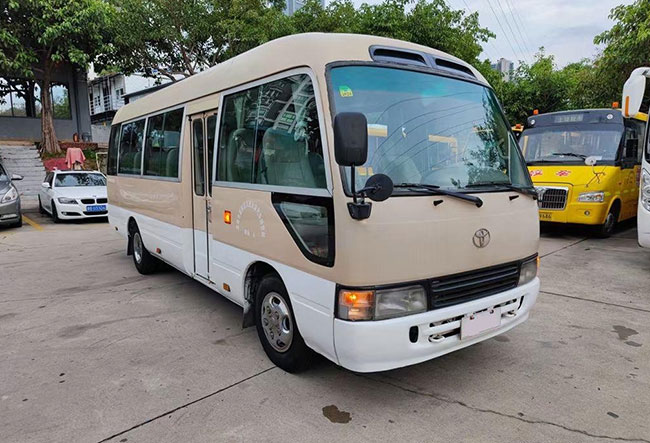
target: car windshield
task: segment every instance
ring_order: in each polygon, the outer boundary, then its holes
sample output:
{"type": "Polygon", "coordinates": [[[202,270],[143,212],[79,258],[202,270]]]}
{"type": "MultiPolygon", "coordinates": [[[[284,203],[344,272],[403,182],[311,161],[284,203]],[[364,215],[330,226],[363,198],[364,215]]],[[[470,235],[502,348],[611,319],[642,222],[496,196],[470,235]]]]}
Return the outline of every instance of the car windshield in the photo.
{"type": "Polygon", "coordinates": [[[583,125],[542,127],[527,129],[522,135],[520,142],[527,162],[567,162],[582,161],[589,156],[597,156],[604,160],[615,160],[623,132],[623,128],[616,125],[598,125],[590,124],[587,129],[583,125]]]}
{"type": "Polygon", "coordinates": [[[0,181],[5,181],[9,180],[9,178],[2,165],[0,163],[0,181]]]}
{"type": "MultiPolygon", "coordinates": [[[[356,186],[361,188],[370,175],[380,173],[388,175],[395,184],[410,183],[433,185],[454,189],[489,183],[505,183],[520,186],[531,186],[519,150],[493,93],[489,88],[470,82],[433,74],[390,68],[366,66],[347,66],[331,69],[331,87],[336,112],[360,112],[366,115],[368,123],[368,159],[362,167],[357,167],[356,186]]],[[[349,168],[346,176],[349,180],[349,168]]]]}
{"type": "Polygon", "coordinates": [[[57,174],[55,181],[55,187],[75,187],[98,186],[106,186],[106,181],[104,176],[98,173],[68,173],[64,174],[57,174]]]}

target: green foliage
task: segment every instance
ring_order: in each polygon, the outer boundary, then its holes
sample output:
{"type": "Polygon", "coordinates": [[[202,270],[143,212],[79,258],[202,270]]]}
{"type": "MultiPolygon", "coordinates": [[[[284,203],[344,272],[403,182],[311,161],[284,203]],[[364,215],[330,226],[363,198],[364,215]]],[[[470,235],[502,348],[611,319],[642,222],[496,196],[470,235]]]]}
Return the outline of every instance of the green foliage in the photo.
{"type": "Polygon", "coordinates": [[[99,0],[0,0],[0,71],[33,78],[34,68],[44,70],[46,64],[56,65],[67,62],[85,68],[96,56],[104,51],[109,38],[108,31],[113,11],[109,4],[99,0]]]}
{"type": "Polygon", "coordinates": [[[113,31],[115,36],[110,49],[99,59],[98,68],[117,70],[126,74],[138,72],[153,76],[159,73],[174,81],[179,77],[192,75],[204,69],[286,33],[288,18],[282,12],[281,5],[259,0],[200,0],[188,1],[166,0],[111,0],[118,12],[113,31]]]}

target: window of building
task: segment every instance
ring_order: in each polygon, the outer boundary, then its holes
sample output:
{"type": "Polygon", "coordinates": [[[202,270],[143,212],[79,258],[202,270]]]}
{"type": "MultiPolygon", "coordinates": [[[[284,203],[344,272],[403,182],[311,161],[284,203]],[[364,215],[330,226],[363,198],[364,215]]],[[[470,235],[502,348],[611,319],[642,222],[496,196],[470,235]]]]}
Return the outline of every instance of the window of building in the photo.
{"type": "Polygon", "coordinates": [[[319,124],[313,85],[308,75],[299,74],[230,95],[225,98],[220,130],[218,157],[218,180],[222,181],[306,188],[326,188],[326,180],[319,124]]]}
{"type": "MultiPolygon", "coordinates": [[[[33,80],[0,77],[0,116],[40,118],[42,109],[41,102],[41,87],[39,83],[33,80]]],[[[51,88],[53,112],[53,118],[58,119],[71,119],[71,110],[68,90],[68,86],[62,83],[52,83],[51,88]]]]}
{"type": "Polygon", "coordinates": [[[174,178],[178,178],[178,171],[180,144],[180,138],[183,114],[182,108],[151,116],[148,120],[144,159],[144,175],[151,176],[174,178]]]}
{"type": "Polygon", "coordinates": [[[145,118],[137,121],[122,125],[119,144],[119,149],[118,172],[125,174],[141,174],[143,137],[145,118]]]}

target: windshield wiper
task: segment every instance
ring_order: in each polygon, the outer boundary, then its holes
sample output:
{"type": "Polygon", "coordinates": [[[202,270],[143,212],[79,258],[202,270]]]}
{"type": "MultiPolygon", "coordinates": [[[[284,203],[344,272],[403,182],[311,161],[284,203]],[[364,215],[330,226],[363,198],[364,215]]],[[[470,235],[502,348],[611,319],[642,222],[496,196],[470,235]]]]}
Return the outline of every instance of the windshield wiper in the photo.
{"type": "Polygon", "coordinates": [[[499,187],[523,194],[532,196],[537,198],[538,194],[533,187],[522,187],[514,185],[508,182],[490,181],[492,182],[479,182],[470,184],[466,186],[466,188],[483,187],[499,187]]]}
{"type": "Polygon", "coordinates": [[[557,156],[569,156],[584,159],[582,160],[586,159],[586,156],[581,154],[578,154],[570,152],[565,153],[555,152],[557,153],[553,153],[550,155],[557,156]]]}
{"type": "Polygon", "coordinates": [[[406,188],[418,192],[424,192],[433,195],[444,195],[457,198],[474,204],[478,207],[483,206],[483,201],[478,197],[458,192],[442,189],[438,185],[433,185],[417,183],[400,183],[393,186],[395,188],[406,188]]]}

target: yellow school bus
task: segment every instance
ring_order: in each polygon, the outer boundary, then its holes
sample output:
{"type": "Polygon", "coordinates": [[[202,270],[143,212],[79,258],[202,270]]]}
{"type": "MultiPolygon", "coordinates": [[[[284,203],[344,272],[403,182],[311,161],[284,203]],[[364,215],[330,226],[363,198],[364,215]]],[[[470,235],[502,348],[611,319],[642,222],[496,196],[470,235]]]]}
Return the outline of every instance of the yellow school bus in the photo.
{"type": "Polygon", "coordinates": [[[637,213],[640,168],[645,127],[648,115],[639,113],[632,118],[624,118],[619,109],[589,109],[567,111],[535,115],[529,117],[520,142],[531,177],[539,195],[538,203],[540,221],[554,223],[572,223],[592,226],[597,236],[610,236],[618,222],[634,217],[637,213]]]}

